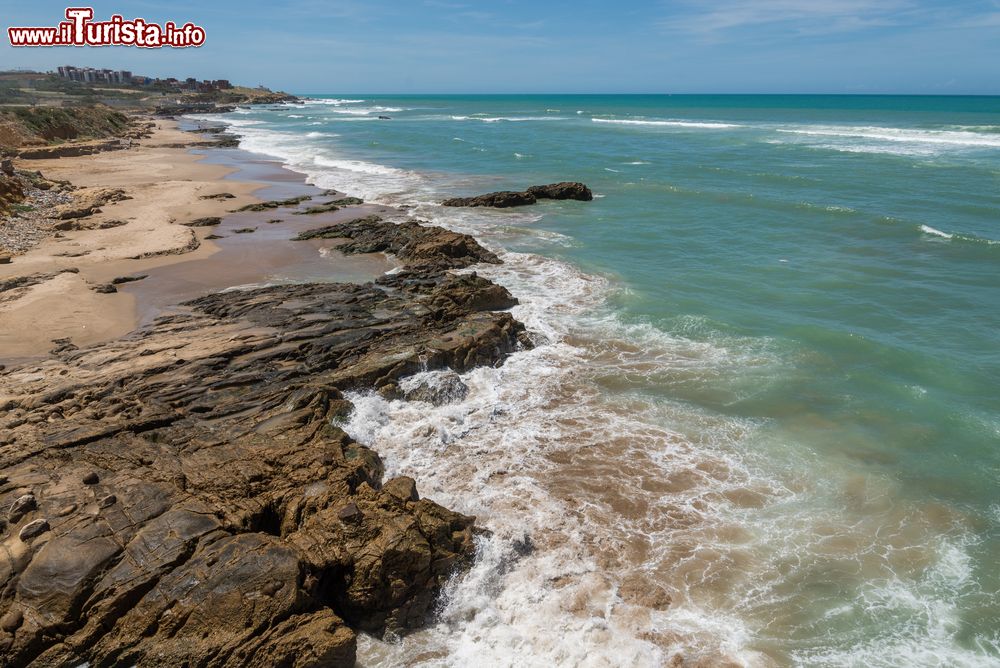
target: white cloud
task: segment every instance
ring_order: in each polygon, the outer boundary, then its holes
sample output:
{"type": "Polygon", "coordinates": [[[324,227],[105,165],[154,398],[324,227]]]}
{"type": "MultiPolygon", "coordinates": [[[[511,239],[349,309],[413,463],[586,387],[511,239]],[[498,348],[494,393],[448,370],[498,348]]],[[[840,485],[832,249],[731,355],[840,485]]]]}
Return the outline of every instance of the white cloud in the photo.
{"type": "Polygon", "coordinates": [[[743,28],[779,24],[789,26],[795,32],[806,34],[852,31],[895,24],[900,16],[913,7],[907,0],[720,0],[675,5],[669,17],[660,23],[660,27],[670,32],[680,32],[703,38],[708,38],[743,28]]]}

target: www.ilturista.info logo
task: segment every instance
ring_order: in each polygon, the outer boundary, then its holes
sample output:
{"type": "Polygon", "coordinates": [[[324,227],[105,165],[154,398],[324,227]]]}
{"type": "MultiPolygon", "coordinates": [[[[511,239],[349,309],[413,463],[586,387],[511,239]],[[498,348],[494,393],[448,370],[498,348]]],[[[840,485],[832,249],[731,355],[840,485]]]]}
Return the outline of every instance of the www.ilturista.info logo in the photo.
{"type": "Polygon", "coordinates": [[[113,15],[110,20],[93,22],[94,10],[89,7],[70,7],[65,10],[66,20],[53,27],[8,27],[8,34],[11,45],[15,47],[64,46],[133,46],[147,48],[171,47],[178,48],[201,46],[205,42],[206,34],[204,29],[189,22],[181,26],[171,21],[162,25],[148,22],[141,18],[126,20],[120,15],[113,15]]]}

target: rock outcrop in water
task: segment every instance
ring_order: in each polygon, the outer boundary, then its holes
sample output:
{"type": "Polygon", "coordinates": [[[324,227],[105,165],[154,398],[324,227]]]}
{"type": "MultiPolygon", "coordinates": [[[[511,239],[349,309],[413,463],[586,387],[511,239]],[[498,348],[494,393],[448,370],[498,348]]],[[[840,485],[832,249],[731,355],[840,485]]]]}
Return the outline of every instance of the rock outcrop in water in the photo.
{"type": "Polygon", "coordinates": [[[414,481],[404,477],[386,481],[378,454],[355,442],[339,427],[353,409],[342,393],[345,389],[395,387],[401,378],[422,369],[465,370],[477,365],[498,364],[525,339],[522,325],[501,309],[517,303],[505,289],[473,274],[453,275],[444,270],[497,259],[471,238],[436,228],[363,219],[339,226],[351,253],[376,248],[396,253],[405,269],[371,284],[311,284],[226,292],[199,298],[123,339],[81,350],[60,340],[50,360],[0,371],[0,666],[29,665],[352,666],[356,632],[406,631],[425,622],[443,580],[473,556],[472,519],[419,497],[414,481]]]}
{"type": "Polygon", "coordinates": [[[591,190],[584,184],[577,182],[563,182],[531,187],[524,191],[500,191],[472,197],[460,197],[448,199],[442,202],[442,206],[457,207],[483,207],[506,208],[534,204],[540,199],[546,199],[590,201],[594,198],[591,190]]]}
{"type": "Polygon", "coordinates": [[[378,216],[371,216],[312,230],[299,234],[294,240],[306,240],[316,238],[347,238],[348,242],[337,248],[344,253],[371,253],[380,252],[393,254],[402,261],[410,271],[424,272],[465,267],[475,263],[500,264],[497,256],[481,246],[470,236],[427,225],[412,220],[398,224],[382,222],[378,216]]]}

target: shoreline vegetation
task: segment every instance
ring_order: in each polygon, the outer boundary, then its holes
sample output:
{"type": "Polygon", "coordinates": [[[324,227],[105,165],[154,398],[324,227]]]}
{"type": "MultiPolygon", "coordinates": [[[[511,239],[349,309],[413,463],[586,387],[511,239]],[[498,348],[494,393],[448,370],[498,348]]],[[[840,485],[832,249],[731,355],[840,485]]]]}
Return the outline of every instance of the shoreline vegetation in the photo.
{"type": "Polygon", "coordinates": [[[119,111],[101,106],[3,108],[4,154],[0,186],[0,503],[0,541],[9,557],[0,568],[0,652],[3,665],[140,665],[151,656],[163,664],[354,666],[357,633],[399,635],[428,621],[443,583],[474,558],[476,521],[419,496],[418,482],[401,476],[387,481],[379,454],[353,440],[339,427],[353,408],[343,392],[369,388],[386,397],[445,403],[460,393],[458,373],[479,365],[500,365],[510,353],[532,345],[524,327],[507,312],[518,301],[504,288],[462,268],[500,261],[471,237],[419,222],[389,223],[377,215],[389,210],[297,182],[282,187],[230,178],[240,167],[204,163],[204,153],[236,144],[216,127],[184,131],[164,115],[190,111],[185,101],[168,109],[119,111]],[[369,282],[306,282],[218,292],[218,287],[264,281],[269,266],[294,266],[326,248],[356,262],[369,282]],[[428,368],[454,374],[446,387],[400,388],[399,379],[428,368]],[[186,282],[170,282],[171,272],[187,273],[186,282]]]}

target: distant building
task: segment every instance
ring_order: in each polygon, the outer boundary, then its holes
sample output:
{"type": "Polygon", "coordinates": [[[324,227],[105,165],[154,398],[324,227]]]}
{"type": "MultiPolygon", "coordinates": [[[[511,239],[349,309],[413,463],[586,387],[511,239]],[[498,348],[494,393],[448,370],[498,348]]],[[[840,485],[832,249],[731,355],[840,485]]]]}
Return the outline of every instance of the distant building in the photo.
{"type": "Polygon", "coordinates": [[[74,66],[66,65],[57,68],[58,76],[65,79],[85,83],[133,84],[147,86],[155,86],[179,91],[184,90],[202,92],[208,92],[231,89],[233,85],[226,79],[198,81],[195,77],[187,77],[182,81],[173,77],[162,79],[139,75],[133,75],[132,71],[122,70],[100,69],[86,67],[80,68],[74,66]]]}
{"type": "Polygon", "coordinates": [[[66,65],[57,68],[57,72],[60,77],[69,80],[87,83],[108,83],[127,84],[132,83],[132,72],[124,70],[96,69],[87,67],[83,68],[78,68],[74,66],[66,65]]]}

